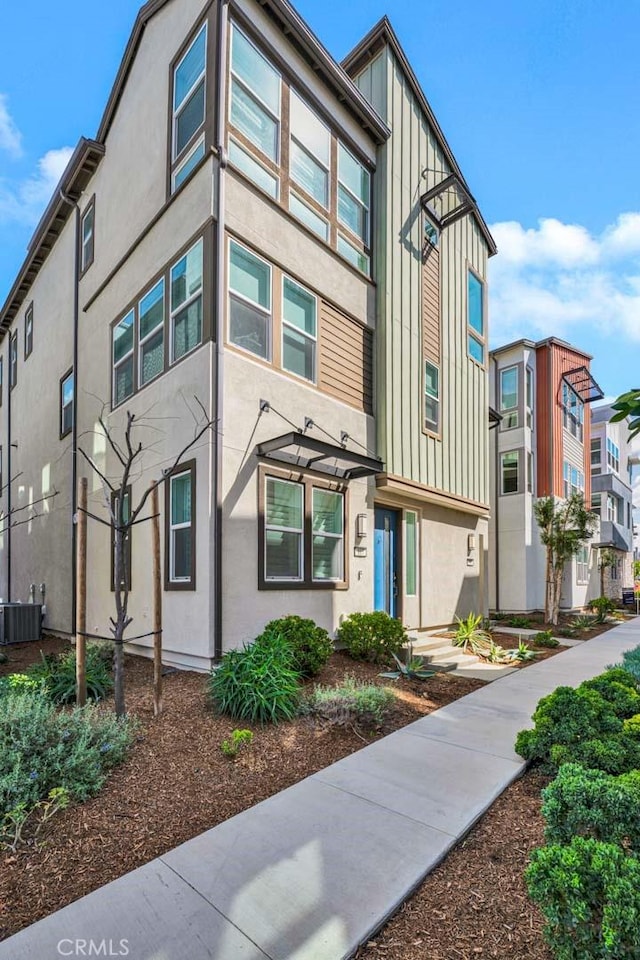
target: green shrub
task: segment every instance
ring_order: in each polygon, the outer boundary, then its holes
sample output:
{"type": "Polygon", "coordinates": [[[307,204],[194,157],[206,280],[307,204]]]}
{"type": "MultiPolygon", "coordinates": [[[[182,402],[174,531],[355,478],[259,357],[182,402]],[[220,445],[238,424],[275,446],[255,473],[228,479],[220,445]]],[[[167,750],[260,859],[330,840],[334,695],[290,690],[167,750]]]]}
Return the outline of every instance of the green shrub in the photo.
{"type": "Polygon", "coordinates": [[[298,616],[291,615],[286,617],[272,621],[266,625],[262,635],[256,639],[255,643],[262,643],[263,637],[278,634],[284,638],[292,649],[293,655],[292,666],[304,677],[315,676],[328,661],[334,649],[333,643],[326,630],[320,627],[311,619],[304,619],[298,616]]]}
{"type": "Polygon", "coordinates": [[[286,639],[278,634],[271,634],[262,638],[260,643],[245,645],[243,649],[232,650],[224,655],[219,665],[212,670],[209,682],[209,694],[215,706],[220,712],[243,721],[265,723],[292,719],[298,711],[300,674],[293,668],[294,654],[286,639]]]}
{"type": "Polygon", "coordinates": [[[553,632],[549,630],[539,632],[532,638],[535,645],[547,648],[557,648],[560,642],[553,636],[553,632]]]}
{"type": "Polygon", "coordinates": [[[625,671],[633,676],[636,680],[640,681],[640,646],[623,653],[623,661],[621,665],[625,671]]]}
{"type": "Polygon", "coordinates": [[[637,691],[638,683],[633,676],[623,669],[614,667],[603,674],[582,683],[581,688],[597,691],[612,707],[617,716],[623,719],[631,717],[640,712],[640,696],[637,691]]]}
{"type": "Polygon", "coordinates": [[[344,620],[338,632],[338,639],[346,648],[349,655],[355,659],[372,661],[376,663],[389,661],[393,654],[399,654],[408,638],[404,627],[400,621],[391,617],[383,611],[364,613],[354,613],[344,620]]]}
{"type": "MultiPolygon", "coordinates": [[[[28,669],[28,674],[31,678],[41,682],[52,701],[57,704],[67,704],[74,703],[76,698],[76,652],[74,648],[62,654],[43,656],[41,662],[28,669]]],[[[112,653],[110,648],[89,644],[86,649],[85,667],[87,691],[87,700],[96,702],[106,697],[114,687],[111,667],[112,653]]]]}
{"type": "Polygon", "coordinates": [[[623,732],[628,735],[636,739],[640,739],[640,714],[637,714],[629,718],[628,718],[623,721],[623,732]]]}
{"type": "Polygon", "coordinates": [[[365,724],[379,724],[395,700],[394,692],[388,688],[372,684],[363,684],[348,676],[342,684],[330,687],[316,686],[313,692],[306,699],[303,705],[303,711],[334,724],[341,725],[357,722],[365,724]]]}
{"type": "Polygon", "coordinates": [[[635,771],[616,777],[596,769],[586,769],[578,764],[566,764],[560,767],[557,777],[543,791],[542,813],[546,822],[545,837],[548,843],[569,844],[574,836],[590,837],[603,842],[627,846],[636,853],[640,853],[640,771],[635,771]]]}
{"type": "Polygon", "coordinates": [[[0,697],[12,693],[34,693],[43,692],[43,686],[42,682],[33,677],[23,673],[9,674],[0,678],[0,697]]]}
{"type": "Polygon", "coordinates": [[[516,628],[527,629],[531,627],[531,619],[526,616],[511,616],[507,622],[508,626],[516,628]]]}
{"type": "Polygon", "coordinates": [[[250,746],[253,740],[253,735],[252,731],[245,729],[234,729],[230,738],[226,739],[221,742],[221,750],[225,756],[232,760],[236,758],[241,749],[250,746]]]}
{"type": "Polygon", "coordinates": [[[607,597],[602,596],[592,600],[589,604],[590,609],[595,610],[595,622],[599,624],[603,623],[608,615],[613,612],[616,608],[615,602],[607,597]]]}
{"type": "Polygon", "coordinates": [[[640,862],[617,845],[602,843],[594,839],[577,837],[567,846],[554,845],[534,851],[525,875],[530,897],[538,904],[546,920],[545,937],[555,960],[636,960],[640,957],[640,862]]]}
{"type": "Polygon", "coordinates": [[[63,788],[73,800],[82,801],[96,794],[103,785],[108,770],[123,760],[131,741],[134,728],[130,721],[119,720],[90,705],[62,713],[43,695],[13,693],[0,698],[0,817],[4,818],[20,807],[27,814],[54,789],[63,788]]]}
{"type": "Polygon", "coordinates": [[[555,744],[550,751],[551,768],[558,769],[563,763],[577,763],[586,768],[598,769],[612,775],[621,775],[640,767],[640,741],[623,731],[622,732],[567,745],[555,744]]]}
{"type": "Polygon", "coordinates": [[[575,628],[568,626],[563,626],[556,628],[556,633],[561,637],[569,638],[573,638],[576,636],[577,632],[575,628]]]}

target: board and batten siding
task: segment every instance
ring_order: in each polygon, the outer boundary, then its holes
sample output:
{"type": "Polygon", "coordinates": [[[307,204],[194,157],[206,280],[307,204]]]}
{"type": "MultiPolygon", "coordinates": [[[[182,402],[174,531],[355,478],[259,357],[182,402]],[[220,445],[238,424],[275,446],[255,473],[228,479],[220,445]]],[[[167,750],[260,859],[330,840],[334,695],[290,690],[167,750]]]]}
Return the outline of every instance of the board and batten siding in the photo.
{"type": "Polygon", "coordinates": [[[423,350],[424,358],[439,366],[441,359],[441,307],[440,284],[440,252],[438,248],[428,245],[424,259],[422,279],[423,350]]]}
{"type": "MultiPolygon", "coordinates": [[[[387,144],[381,148],[374,183],[374,214],[378,235],[386,238],[375,252],[378,310],[376,337],[376,405],[378,449],[388,472],[478,503],[489,503],[488,438],[488,371],[467,357],[467,266],[486,279],[488,251],[486,242],[474,217],[466,216],[443,231],[440,237],[441,311],[441,440],[423,433],[424,386],[423,373],[423,283],[421,194],[450,173],[445,157],[401,66],[387,45],[355,78],[355,82],[385,119],[392,132],[387,144]],[[421,172],[430,171],[424,179],[421,172]]],[[[485,333],[488,319],[485,307],[485,333]]]]}
{"type": "Polygon", "coordinates": [[[321,301],[319,367],[318,385],[320,389],[336,398],[368,413],[372,413],[373,365],[372,331],[348,317],[326,301],[321,301]]]}

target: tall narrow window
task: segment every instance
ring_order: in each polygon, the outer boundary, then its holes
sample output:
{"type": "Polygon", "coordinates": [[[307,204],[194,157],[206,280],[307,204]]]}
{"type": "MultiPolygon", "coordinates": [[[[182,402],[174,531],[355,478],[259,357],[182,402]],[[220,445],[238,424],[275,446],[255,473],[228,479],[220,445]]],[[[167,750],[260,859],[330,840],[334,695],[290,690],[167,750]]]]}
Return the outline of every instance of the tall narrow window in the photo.
{"type": "Polygon", "coordinates": [[[166,486],[167,496],[166,508],[167,518],[166,536],[167,540],[167,574],[165,586],[169,588],[195,589],[195,462],[188,465],[182,465],[170,476],[166,486]]]}
{"type": "Polygon", "coordinates": [[[588,582],[589,550],[588,545],[582,545],[579,549],[576,558],[576,582],[580,584],[584,584],[588,582]]]}
{"type": "Polygon", "coordinates": [[[602,448],[601,437],[591,439],[591,470],[592,476],[601,475],[601,466],[602,448]]]}
{"type": "Polygon", "coordinates": [[[482,365],[485,360],[485,331],[484,308],[484,284],[473,271],[468,270],[468,296],[467,300],[468,344],[468,356],[482,365]]]}
{"type": "Polygon", "coordinates": [[[266,482],[264,562],[265,580],[301,581],[304,575],[303,560],[304,518],[304,489],[303,484],[267,477],[266,482]]]}
{"type": "Polygon", "coordinates": [[[172,157],[172,189],[177,188],[205,154],[205,140],[204,129],[206,106],[206,71],[207,27],[206,22],[174,69],[173,80],[172,157]]]}
{"type": "Polygon", "coordinates": [[[338,149],[338,200],[337,215],[339,223],[349,230],[367,246],[369,241],[370,176],[366,168],[339,142],[338,149]]]}
{"type": "Polygon", "coordinates": [[[200,239],[171,269],[170,277],[171,293],[171,339],[172,361],[178,360],[201,343],[202,339],[203,297],[203,243],[200,239]]]}
{"type": "Polygon", "coordinates": [[[602,495],[599,493],[592,493],[591,500],[591,512],[595,513],[599,518],[601,515],[602,499],[602,495]]]}
{"type": "Polygon", "coordinates": [[[80,265],[81,273],[83,273],[92,265],[94,258],[94,233],[95,203],[93,198],[82,216],[81,223],[81,248],[80,265]]]}
{"type": "Polygon", "coordinates": [[[134,393],[134,313],[132,309],[113,329],[113,342],[112,346],[113,358],[113,397],[112,406],[117,406],[134,393]]]}
{"type": "Polygon", "coordinates": [[[501,429],[509,429],[519,426],[518,405],[518,366],[513,366],[500,371],[500,411],[503,415],[503,419],[501,425],[501,429]]]}
{"type": "Polygon", "coordinates": [[[312,382],[316,381],[317,302],[316,298],[306,290],[286,276],[283,281],[282,348],[282,365],[284,369],[312,382]]]}
{"type": "Polygon", "coordinates": [[[405,591],[407,596],[417,596],[417,569],[418,565],[417,560],[418,553],[417,544],[417,534],[418,528],[416,511],[405,511],[405,591]]]}
{"type": "MultiPolygon", "coordinates": [[[[123,550],[123,557],[122,580],[121,585],[126,587],[130,591],[132,587],[131,569],[132,559],[131,534],[132,529],[131,527],[124,537],[123,550]]],[[[130,518],[131,502],[131,487],[127,486],[122,497],[122,515],[124,523],[128,523],[130,518]]],[[[116,566],[115,549],[116,543],[114,526],[111,526],[111,590],[115,590],[115,576],[116,566]]],[[[116,511],[116,502],[119,492],[112,493],[111,498],[112,511],[116,511]]]]}
{"type": "Polygon", "coordinates": [[[331,132],[292,89],[290,97],[290,178],[323,208],[329,208],[329,179],[331,144],[331,132]]]}
{"type": "Polygon", "coordinates": [[[501,454],[501,488],[502,494],[511,494],[519,492],[519,453],[515,451],[501,454]]]}
{"type": "Polygon", "coordinates": [[[437,434],[440,428],[440,404],[439,371],[438,367],[429,361],[425,361],[425,400],[424,417],[425,427],[427,430],[437,434]]]}
{"type": "Polygon", "coordinates": [[[231,77],[229,107],[231,124],[247,142],[275,164],[279,162],[279,153],[281,98],[281,76],[266,59],[235,25],[233,25],[231,44],[231,77]]]}
{"type": "Polygon", "coordinates": [[[314,581],[342,581],[344,577],[344,499],[342,493],[313,488],[312,497],[312,577],[314,581]]]}
{"type": "Polygon", "coordinates": [[[526,427],[533,429],[534,392],[533,377],[533,370],[527,366],[525,373],[526,388],[525,391],[526,417],[526,427]]]}
{"type": "Polygon", "coordinates": [[[9,388],[12,389],[16,386],[17,382],[18,358],[18,332],[17,330],[10,336],[9,345],[9,388]]]}
{"type": "Polygon", "coordinates": [[[229,340],[238,346],[265,359],[269,359],[271,352],[271,268],[269,264],[255,256],[245,248],[231,240],[229,263],[229,340]]]}
{"type": "Polygon", "coordinates": [[[139,324],[139,383],[141,387],[164,371],[164,318],[165,314],[164,301],[164,277],[140,300],[138,308],[139,324]]]}
{"type": "Polygon", "coordinates": [[[74,406],[74,374],[72,369],[60,380],[60,438],[63,438],[71,432],[73,426],[74,406]]]}
{"type": "Polygon", "coordinates": [[[25,313],[24,324],[24,356],[26,360],[29,357],[33,349],[33,303],[27,309],[25,313]]]}

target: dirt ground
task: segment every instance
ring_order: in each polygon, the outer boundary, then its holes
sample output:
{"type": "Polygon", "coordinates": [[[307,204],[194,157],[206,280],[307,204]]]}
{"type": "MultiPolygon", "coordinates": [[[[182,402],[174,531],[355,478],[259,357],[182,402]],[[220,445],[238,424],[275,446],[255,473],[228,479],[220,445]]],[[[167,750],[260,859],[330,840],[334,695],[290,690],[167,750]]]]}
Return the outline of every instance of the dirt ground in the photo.
{"type": "MultiPolygon", "coordinates": [[[[390,681],[378,678],[379,667],[355,662],[337,652],[316,681],[327,685],[341,681],[346,675],[391,686],[399,699],[382,727],[372,730],[319,726],[304,718],[277,726],[253,727],[254,743],[233,762],[222,755],[220,744],[236,727],[245,725],[213,713],[205,699],[205,675],[173,670],[164,679],[164,715],[156,721],[152,711],[152,663],[145,659],[127,657],[126,669],[127,709],[141,724],[130,758],[112,773],[100,794],[84,804],[71,807],[52,822],[38,847],[24,847],[16,853],[0,852],[0,940],[112,880],[377,739],[482,686],[481,682],[439,674],[424,682],[390,681]]],[[[42,643],[4,647],[11,660],[0,667],[0,673],[19,672],[44,653],[68,649],[67,641],[50,639],[42,643]]]]}

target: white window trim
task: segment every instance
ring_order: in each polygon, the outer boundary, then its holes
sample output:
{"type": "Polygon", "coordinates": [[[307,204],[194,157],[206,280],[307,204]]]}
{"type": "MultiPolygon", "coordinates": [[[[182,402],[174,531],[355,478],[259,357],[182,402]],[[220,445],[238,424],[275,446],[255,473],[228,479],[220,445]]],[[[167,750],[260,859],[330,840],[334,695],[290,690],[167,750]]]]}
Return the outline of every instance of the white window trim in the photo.
{"type": "Polygon", "coordinates": [[[304,581],[305,577],[304,564],[305,512],[305,489],[304,484],[277,477],[265,476],[264,499],[264,578],[265,582],[299,583],[304,581]],[[295,486],[301,490],[301,514],[302,526],[297,528],[267,523],[268,486],[270,481],[295,486]],[[270,530],[281,533],[294,533],[299,535],[298,546],[299,553],[298,557],[299,563],[300,577],[282,577],[270,576],[268,572],[267,551],[267,534],[270,530]]]}
{"type": "Polygon", "coordinates": [[[228,278],[227,340],[235,348],[255,359],[265,362],[272,363],[273,329],[273,269],[271,264],[248,247],[229,237],[227,254],[228,272],[228,278]],[[270,309],[268,309],[239,292],[234,291],[231,286],[231,248],[233,244],[245,251],[268,267],[269,273],[270,309]],[[265,315],[267,332],[266,342],[267,346],[267,356],[263,357],[232,340],[230,331],[231,317],[230,301],[232,297],[247,304],[265,315]]]}
{"type": "Polygon", "coordinates": [[[312,576],[312,583],[340,583],[344,582],[345,574],[345,552],[344,548],[345,534],[345,499],[344,494],[340,491],[328,490],[318,487],[312,487],[311,520],[311,554],[312,564],[311,568],[312,576]],[[320,536],[324,538],[337,540],[342,543],[342,549],[340,552],[340,576],[336,577],[313,577],[313,537],[320,536]],[[334,496],[340,497],[342,508],[342,532],[338,534],[322,531],[318,531],[314,530],[313,522],[314,514],[314,499],[316,491],[320,493],[329,493],[334,496]]]}
{"type": "Polygon", "coordinates": [[[154,380],[161,376],[164,371],[164,362],[166,346],[165,341],[165,330],[166,310],[167,306],[166,299],[166,288],[165,277],[164,275],[154,283],[138,298],[137,307],[138,362],[138,389],[142,389],[154,380]],[[150,331],[143,337],[140,336],[141,328],[141,311],[140,306],[145,297],[162,284],[162,301],[163,309],[162,320],[150,331]],[[143,380],[143,369],[144,353],[143,348],[146,343],[157,334],[158,330],[162,330],[163,362],[163,368],[158,373],[146,380],[143,380]]]}
{"type": "Polygon", "coordinates": [[[204,294],[204,245],[203,238],[198,238],[192,246],[169,267],[169,330],[170,342],[169,346],[170,358],[170,366],[187,356],[198,348],[202,344],[203,332],[202,325],[204,322],[204,308],[200,334],[200,340],[192,347],[180,356],[177,361],[174,355],[174,323],[176,315],[182,312],[189,306],[198,299],[202,299],[204,294]],[[199,245],[201,245],[202,251],[202,263],[201,284],[199,290],[183,301],[177,308],[173,309],[171,299],[172,273],[176,266],[192,252],[199,245]]]}
{"type": "MultiPolygon", "coordinates": [[[[174,535],[175,531],[185,529],[191,529],[193,526],[193,501],[191,501],[191,515],[188,522],[174,523],[172,515],[173,502],[172,489],[175,481],[187,475],[193,492],[193,473],[192,469],[188,469],[171,475],[169,479],[170,484],[169,495],[170,514],[169,519],[169,581],[172,583],[192,583],[192,578],[191,573],[185,577],[175,577],[175,539],[174,535]]],[[[193,548],[193,538],[192,540],[192,550],[193,548]]]]}
{"type": "Polygon", "coordinates": [[[136,327],[135,308],[132,308],[112,327],[112,394],[113,398],[112,409],[116,407],[135,394],[136,390],[135,373],[135,367],[133,364],[133,376],[132,391],[120,401],[116,401],[117,375],[117,370],[135,354],[135,343],[136,327]],[[132,316],[132,345],[130,350],[116,362],[115,357],[115,333],[118,328],[129,316],[132,316]]]}
{"type": "Polygon", "coordinates": [[[206,121],[207,99],[206,79],[207,67],[207,54],[208,36],[207,23],[206,20],[181,58],[174,68],[173,77],[172,128],[172,161],[176,162],[181,154],[189,148],[190,140],[185,145],[178,155],[176,151],[177,131],[177,120],[199,84],[205,79],[204,90],[203,119],[190,139],[197,135],[202,125],[206,121]],[[179,106],[175,108],[175,96],[177,72],[187,56],[198,40],[203,32],[205,33],[205,52],[203,69],[185,94],[179,106]]]}
{"type": "MultiPolygon", "coordinates": [[[[509,422],[509,426],[503,426],[502,429],[513,429],[519,427],[519,394],[520,384],[519,369],[517,364],[499,369],[500,412],[504,415],[504,419],[515,417],[515,423],[509,422]],[[504,399],[503,380],[505,373],[510,373],[515,371],[515,403],[511,406],[505,406],[504,399]]],[[[480,342],[477,337],[474,337],[479,344],[480,342]]],[[[472,328],[468,328],[473,337],[471,332],[472,328]]]]}
{"type": "Polygon", "coordinates": [[[281,363],[283,371],[305,383],[312,383],[317,386],[318,372],[318,329],[319,321],[318,298],[309,290],[293,278],[283,273],[281,283],[281,363]],[[315,320],[315,326],[316,332],[315,336],[310,335],[285,319],[285,292],[284,294],[286,280],[312,298],[314,302],[315,320]],[[313,342],[313,379],[306,378],[285,367],[284,362],[284,327],[313,342]]]}
{"type": "Polygon", "coordinates": [[[93,248],[91,261],[87,255],[87,247],[90,241],[92,242],[94,237],[95,219],[95,208],[92,200],[82,216],[81,223],[81,272],[84,272],[93,260],[93,248]],[[92,220],[90,232],[85,236],[85,225],[90,215],[92,220]]]}
{"type": "Polygon", "coordinates": [[[440,366],[425,358],[424,365],[424,398],[423,402],[424,406],[423,413],[423,417],[424,429],[431,433],[438,435],[440,434],[441,418],[440,379],[441,372],[440,366]],[[428,366],[432,367],[437,373],[437,383],[438,385],[437,394],[433,394],[428,391],[426,371],[428,366]],[[427,396],[431,400],[436,402],[437,406],[437,422],[435,428],[432,425],[432,421],[428,420],[426,414],[426,400],[427,396]]]}

